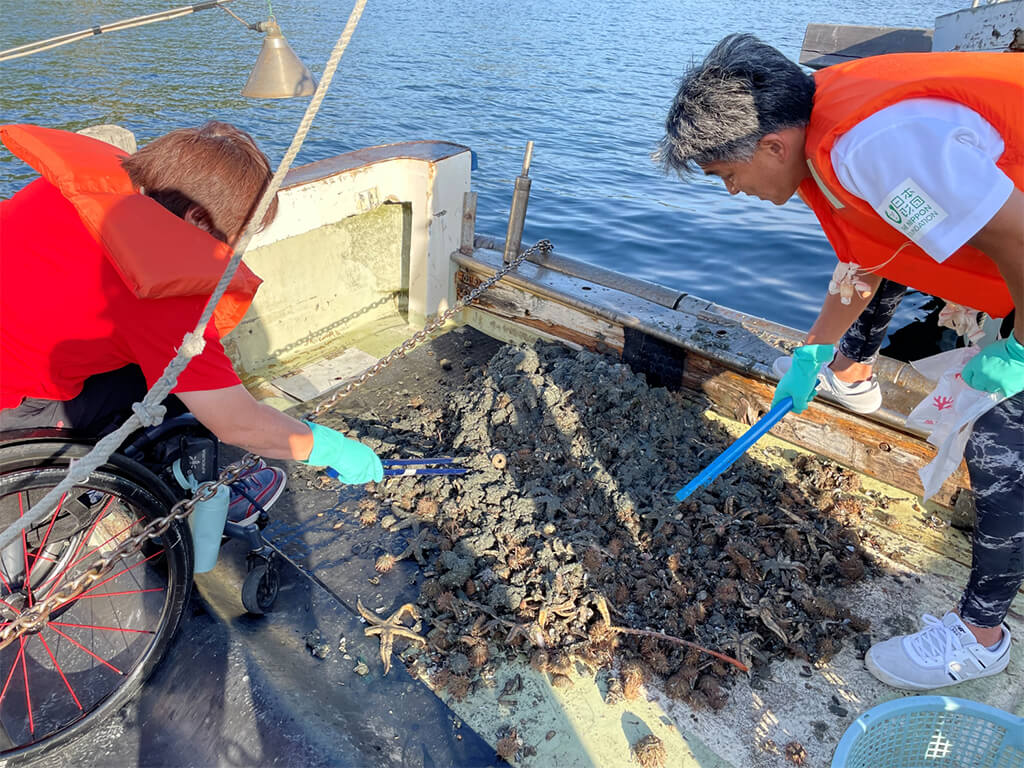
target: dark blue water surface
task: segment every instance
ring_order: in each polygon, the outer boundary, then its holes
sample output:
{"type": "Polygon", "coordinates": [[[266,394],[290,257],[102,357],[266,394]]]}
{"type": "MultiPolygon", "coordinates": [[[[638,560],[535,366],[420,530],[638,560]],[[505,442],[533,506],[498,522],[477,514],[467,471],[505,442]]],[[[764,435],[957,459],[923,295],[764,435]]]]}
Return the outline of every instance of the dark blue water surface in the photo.
{"type": "MultiPolygon", "coordinates": [[[[649,160],[681,72],[728,32],[749,30],[796,60],[808,22],[931,27],[935,18],[967,2],[878,3],[873,0],[646,1],[518,0],[514,2],[370,0],[297,162],[302,163],[370,145],[417,139],[446,140],[470,146],[477,154],[478,232],[504,237],[513,179],[519,172],[526,140],[534,140],[533,183],[523,242],[549,237],[559,253],[609,267],[800,328],[810,327],[836,260],[809,210],[796,199],[780,208],[758,200],[730,196],[712,179],[685,182],[666,176],[649,160]]],[[[239,95],[262,39],[217,8],[179,19],[89,38],[63,47],[0,64],[0,120],[76,130],[91,124],[118,123],[135,132],[140,144],[174,128],[220,118],[250,131],[276,165],[290,142],[307,101],[252,101],[239,95]]],[[[178,5],[160,0],[5,0],[0,49],[178,5]]],[[[318,76],[353,6],[337,0],[279,0],[272,9],[291,45],[318,76]]],[[[7,197],[34,175],[5,151],[0,157],[0,197],[7,197]]],[[[249,22],[265,19],[269,6],[254,0],[239,0],[229,6],[249,22]]],[[[900,323],[921,314],[920,301],[908,303],[900,323]]]]}

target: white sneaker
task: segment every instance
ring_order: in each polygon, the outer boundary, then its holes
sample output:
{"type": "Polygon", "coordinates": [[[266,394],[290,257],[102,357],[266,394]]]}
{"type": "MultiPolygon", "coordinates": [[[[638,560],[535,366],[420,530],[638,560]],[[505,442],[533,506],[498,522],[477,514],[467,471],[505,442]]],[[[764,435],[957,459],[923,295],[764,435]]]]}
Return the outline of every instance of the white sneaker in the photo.
{"type": "MultiPolygon", "coordinates": [[[[869,380],[848,384],[838,379],[827,363],[822,366],[818,378],[818,392],[829,396],[851,411],[860,414],[870,414],[881,408],[882,398],[880,386],[874,376],[869,380]]],[[[773,363],[773,371],[781,378],[790,369],[792,362],[791,356],[784,356],[776,359],[773,363]]]]}
{"type": "Polygon", "coordinates": [[[1009,663],[1011,636],[1007,626],[1002,624],[1003,636],[996,649],[991,651],[981,644],[955,613],[949,612],[941,619],[928,614],[921,616],[926,627],[917,633],[895,637],[872,646],[864,658],[867,668],[878,680],[900,689],[921,691],[948,686],[967,680],[990,676],[1003,671],[1009,663]]]}

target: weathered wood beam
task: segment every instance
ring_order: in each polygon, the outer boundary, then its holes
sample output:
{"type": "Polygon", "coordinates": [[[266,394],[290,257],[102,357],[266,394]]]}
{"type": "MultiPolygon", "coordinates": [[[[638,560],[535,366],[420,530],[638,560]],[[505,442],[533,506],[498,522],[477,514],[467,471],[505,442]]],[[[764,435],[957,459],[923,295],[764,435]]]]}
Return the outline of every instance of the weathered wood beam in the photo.
{"type": "MultiPolygon", "coordinates": [[[[607,322],[597,317],[522,290],[503,281],[490,288],[473,306],[495,317],[531,329],[539,336],[566,341],[573,345],[605,353],[622,354],[624,342],[624,332],[622,326],[607,322]]],[[[459,270],[455,276],[457,295],[460,299],[483,281],[484,277],[476,273],[459,270]]]]}

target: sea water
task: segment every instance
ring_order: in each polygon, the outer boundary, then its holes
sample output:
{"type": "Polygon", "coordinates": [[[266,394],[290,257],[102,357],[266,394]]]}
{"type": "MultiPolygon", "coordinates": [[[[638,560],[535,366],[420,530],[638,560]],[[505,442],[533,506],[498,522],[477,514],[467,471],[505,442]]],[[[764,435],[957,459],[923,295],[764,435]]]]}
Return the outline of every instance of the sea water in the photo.
{"type": "MultiPolygon", "coordinates": [[[[463,143],[476,153],[473,187],[478,193],[477,232],[504,238],[514,177],[520,172],[526,141],[535,141],[524,244],[548,237],[559,253],[647,279],[798,328],[811,326],[836,260],[810,211],[797,198],[782,207],[743,196],[730,197],[717,179],[682,180],[664,174],[650,159],[681,73],[729,32],[752,32],[796,60],[808,22],[933,27],[936,16],[959,9],[955,2],[878,3],[865,0],[703,1],[468,0],[370,0],[296,163],[303,163],[375,144],[426,139],[463,143]]],[[[218,8],[177,19],[101,35],[0,65],[0,120],[76,130],[97,123],[116,123],[134,131],[140,144],[169,130],[216,118],[249,130],[276,165],[291,140],[308,100],[250,101],[240,95],[262,39],[218,8]]],[[[6,0],[0,49],[176,6],[175,0],[104,1],[6,0]]],[[[353,6],[338,0],[281,0],[270,7],[255,0],[239,0],[228,7],[249,22],[264,20],[271,9],[291,45],[317,77],[353,6]]],[[[7,197],[34,175],[5,151],[0,156],[0,197],[7,197]]],[[[925,314],[923,297],[908,299],[896,324],[904,326],[925,314]]]]}

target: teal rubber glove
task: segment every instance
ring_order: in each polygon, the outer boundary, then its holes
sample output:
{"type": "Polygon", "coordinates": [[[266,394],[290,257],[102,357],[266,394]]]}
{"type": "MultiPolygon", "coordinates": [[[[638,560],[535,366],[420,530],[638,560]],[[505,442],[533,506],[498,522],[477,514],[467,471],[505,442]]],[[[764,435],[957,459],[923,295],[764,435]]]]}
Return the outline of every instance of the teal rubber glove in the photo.
{"type": "Polygon", "coordinates": [[[1024,347],[1011,333],[1008,338],[993,343],[983,349],[965,365],[961,374],[964,381],[970,386],[975,389],[1011,397],[1024,390],[1024,347]]]}
{"type": "Polygon", "coordinates": [[[793,399],[793,412],[798,413],[802,412],[815,395],[818,375],[822,364],[831,361],[834,355],[834,345],[805,345],[798,348],[793,353],[791,367],[780,380],[776,388],[772,403],[772,408],[787,396],[793,399]]]}
{"type": "Polygon", "coordinates": [[[368,446],[345,437],[335,430],[307,421],[305,423],[312,431],[314,442],[310,455],[304,463],[314,466],[329,466],[338,473],[340,481],[347,484],[363,484],[371,481],[380,482],[383,478],[383,468],[379,457],[368,446]]]}

